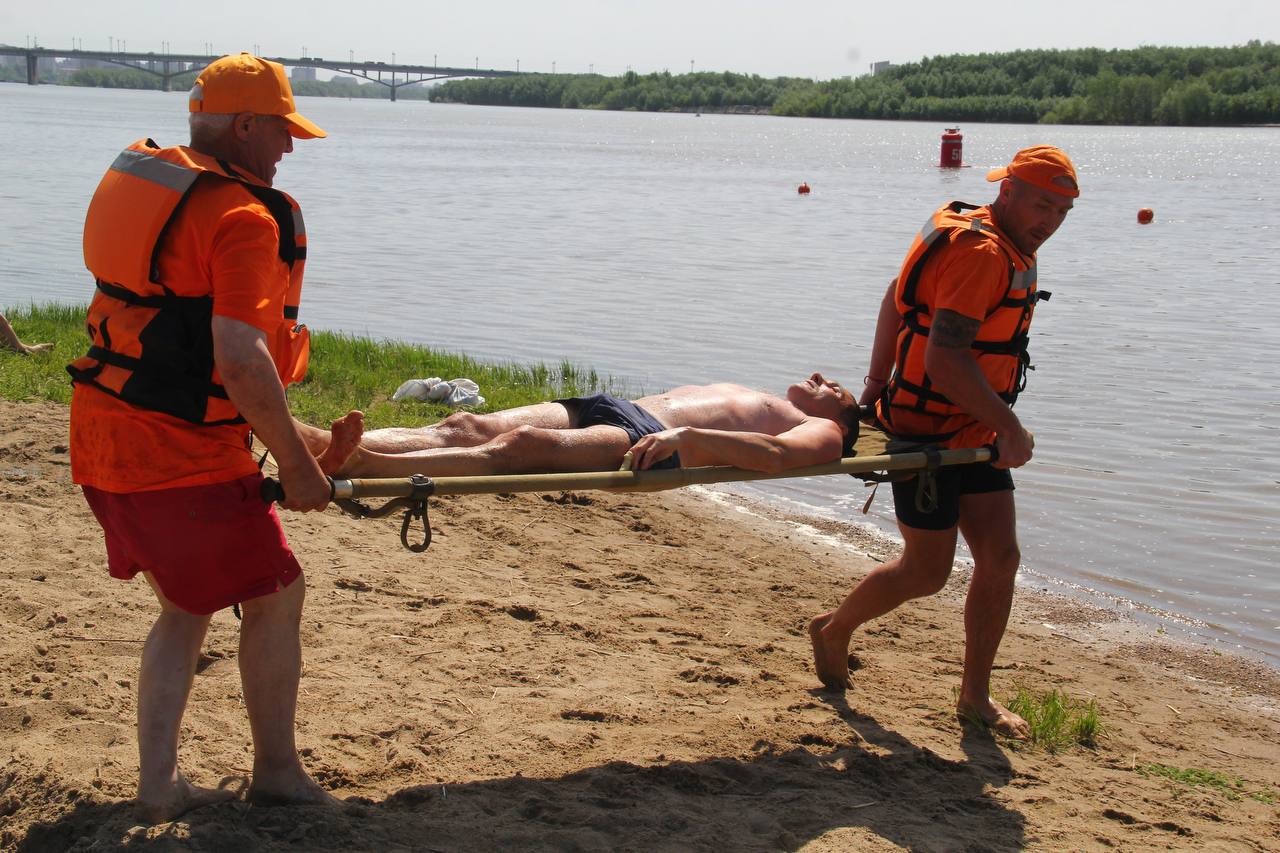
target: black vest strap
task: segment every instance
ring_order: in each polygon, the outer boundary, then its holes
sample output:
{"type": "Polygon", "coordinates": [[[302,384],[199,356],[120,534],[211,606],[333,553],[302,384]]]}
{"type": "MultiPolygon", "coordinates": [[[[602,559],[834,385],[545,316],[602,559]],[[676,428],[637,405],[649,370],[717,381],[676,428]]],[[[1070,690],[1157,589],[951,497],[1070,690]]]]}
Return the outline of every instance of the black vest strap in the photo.
{"type": "Polygon", "coordinates": [[[97,279],[96,284],[97,289],[110,297],[134,306],[160,309],[173,308],[203,311],[212,309],[212,296],[181,297],[171,293],[159,295],[144,296],[126,288],[97,279]]]}

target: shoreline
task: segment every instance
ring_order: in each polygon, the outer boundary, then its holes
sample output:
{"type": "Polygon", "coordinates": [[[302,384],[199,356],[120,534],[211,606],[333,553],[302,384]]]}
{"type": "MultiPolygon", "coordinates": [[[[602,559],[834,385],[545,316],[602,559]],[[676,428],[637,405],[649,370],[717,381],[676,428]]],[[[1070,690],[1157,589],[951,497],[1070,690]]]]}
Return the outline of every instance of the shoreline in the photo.
{"type": "MultiPolygon", "coordinates": [[[[1157,661],[1161,650],[1206,678],[1237,689],[1268,695],[1280,690],[1280,667],[1265,659],[1260,651],[1215,650],[1210,639],[1189,631],[1160,633],[1159,626],[1142,620],[1166,618],[1187,625],[1199,624],[1196,619],[1167,611],[1157,611],[1134,601],[1119,599],[1041,574],[1034,574],[1037,583],[1062,585],[1063,591],[1031,585],[1021,577],[1032,570],[1021,566],[1013,608],[1053,619],[1041,625],[1060,637],[1076,642],[1102,641],[1114,647],[1127,646],[1148,650],[1157,661]]],[[[746,513],[814,538],[809,548],[820,549],[834,545],[844,549],[852,561],[884,562],[901,554],[901,542],[870,522],[848,522],[807,516],[771,505],[768,501],[723,490],[694,486],[686,491],[704,494],[730,524],[735,513],[746,513]]],[[[957,595],[967,588],[972,566],[969,560],[957,558],[947,590],[957,595]]],[[[850,576],[850,588],[861,574],[850,576]]]]}
{"type": "MultiPolygon", "coordinates": [[[[1020,593],[993,680],[998,697],[1020,686],[1097,700],[1105,729],[1096,746],[1050,753],[962,726],[952,711],[960,663],[961,571],[938,596],[910,603],[854,635],[855,687],[843,695],[821,691],[813,674],[805,625],[873,564],[858,539],[815,539],[791,520],[749,514],[693,493],[558,493],[444,498],[431,503],[435,540],[427,554],[413,555],[398,544],[399,519],[358,522],[335,513],[281,515],[309,584],[297,739],[310,772],[353,811],[252,808],[240,801],[192,812],[170,825],[139,827],[128,809],[136,767],[134,716],[138,654],[156,609],[146,585],[107,579],[100,535],[66,468],[66,408],[57,404],[0,402],[0,513],[3,649],[4,776],[0,776],[0,849],[86,849],[179,838],[185,849],[497,849],[952,849],[960,838],[994,850],[1276,848],[1280,840],[1280,672],[1269,668],[1251,683],[1228,654],[1203,660],[1158,637],[1117,634],[1073,601],[1020,593]],[[1192,785],[1161,775],[1161,768],[1205,771],[1226,786],[1192,785]]],[[[214,617],[182,732],[181,766],[195,784],[242,783],[251,761],[236,662],[238,625],[228,612],[214,617]]]]}
{"type": "MultiPolygon", "coordinates": [[[[1232,655],[1269,669],[1280,670],[1280,658],[1262,649],[1247,645],[1240,639],[1239,634],[1194,615],[1163,608],[1155,604],[1086,586],[1078,582],[1040,570],[1024,562],[1020,567],[1017,580],[1019,595],[1033,593],[1064,597],[1087,609],[1112,614],[1112,619],[1133,624],[1135,630],[1144,630],[1157,639],[1175,641],[1214,655],[1232,655]]],[[[873,546],[878,554],[893,556],[900,552],[901,540],[895,533],[881,526],[875,518],[852,513],[856,520],[846,521],[839,518],[807,511],[810,507],[791,498],[768,495],[765,491],[739,491],[730,483],[716,487],[715,492],[739,500],[765,514],[815,526],[815,530],[829,528],[857,531],[856,538],[861,538],[865,527],[868,536],[878,544],[873,546]]],[[[954,565],[956,570],[967,573],[971,568],[971,561],[961,540],[954,565]]]]}

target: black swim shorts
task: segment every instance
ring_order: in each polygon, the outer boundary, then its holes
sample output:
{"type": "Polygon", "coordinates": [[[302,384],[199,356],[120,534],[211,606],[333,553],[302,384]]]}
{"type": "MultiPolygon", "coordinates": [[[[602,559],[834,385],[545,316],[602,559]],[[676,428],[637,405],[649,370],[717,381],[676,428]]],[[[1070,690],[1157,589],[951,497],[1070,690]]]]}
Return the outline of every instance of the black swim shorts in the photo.
{"type": "Polygon", "coordinates": [[[896,516],[901,523],[912,528],[930,530],[946,530],[956,525],[959,519],[960,499],[961,495],[1013,491],[1015,487],[1010,470],[996,468],[989,462],[977,462],[968,464],[939,467],[934,473],[937,479],[938,493],[938,505],[932,512],[924,513],[917,508],[916,501],[918,477],[892,483],[896,516]]]}
{"type": "MultiPolygon", "coordinates": [[[[646,410],[631,401],[620,399],[605,392],[585,397],[566,398],[553,401],[564,405],[576,419],[575,427],[582,428],[603,424],[620,428],[626,432],[633,444],[645,435],[665,430],[665,426],[646,410]]],[[[680,468],[679,456],[676,452],[670,457],[654,465],[652,469],[680,468]]]]}

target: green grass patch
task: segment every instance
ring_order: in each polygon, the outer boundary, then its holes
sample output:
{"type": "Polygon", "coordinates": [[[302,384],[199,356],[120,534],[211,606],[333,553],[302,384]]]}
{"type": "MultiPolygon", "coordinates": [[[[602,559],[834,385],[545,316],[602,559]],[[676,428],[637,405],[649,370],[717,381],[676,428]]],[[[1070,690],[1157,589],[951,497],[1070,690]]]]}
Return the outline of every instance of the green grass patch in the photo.
{"type": "Polygon", "coordinates": [[[1005,703],[1009,710],[1023,717],[1030,727],[1032,744],[1052,752],[1075,745],[1092,747],[1104,730],[1097,701],[1093,699],[1086,701],[1077,700],[1056,689],[1046,692],[1035,692],[1020,686],[1016,694],[1005,703]]]}
{"type": "Polygon", "coordinates": [[[1270,793],[1246,790],[1244,780],[1239,777],[1220,772],[1196,768],[1183,768],[1156,763],[1145,763],[1136,766],[1135,771],[1146,778],[1162,778],[1188,787],[1205,788],[1217,791],[1231,800],[1238,800],[1245,796],[1266,804],[1275,804],[1277,798],[1270,793]]]}
{"type": "Polygon", "coordinates": [[[29,356],[18,354],[6,348],[0,348],[0,397],[11,400],[46,400],[69,404],[72,389],[64,365],[85,353],[88,345],[84,329],[85,307],[51,304],[7,309],[3,312],[20,339],[28,344],[54,342],[54,350],[29,356]]]}
{"type": "MultiPolygon", "coordinates": [[[[391,402],[391,394],[407,379],[438,376],[448,380],[463,377],[476,380],[487,403],[476,411],[490,411],[604,390],[626,397],[630,392],[625,383],[565,361],[552,365],[485,362],[460,354],[443,352],[405,342],[381,341],[330,332],[313,333],[310,368],[307,379],[288,390],[291,410],[302,421],[323,426],[355,407],[364,411],[369,428],[416,425],[437,421],[453,410],[440,404],[411,401],[391,402]]],[[[18,334],[26,343],[54,342],[54,350],[28,357],[0,350],[0,397],[11,400],[46,400],[68,404],[72,390],[64,365],[85,353],[89,342],[84,330],[85,305],[44,304],[13,307],[3,311],[18,334]]]]}

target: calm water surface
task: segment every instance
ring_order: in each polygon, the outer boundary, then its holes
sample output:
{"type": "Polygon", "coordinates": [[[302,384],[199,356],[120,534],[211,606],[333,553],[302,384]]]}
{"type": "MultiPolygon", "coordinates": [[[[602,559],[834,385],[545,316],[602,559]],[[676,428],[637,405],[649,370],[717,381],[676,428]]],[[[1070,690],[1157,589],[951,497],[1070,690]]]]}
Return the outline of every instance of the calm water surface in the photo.
{"type": "MultiPolygon", "coordinates": [[[[727,379],[775,391],[816,369],[857,385],[865,371],[878,302],[913,234],[937,205],[955,198],[983,204],[994,195],[983,174],[1024,145],[1053,141],[1072,153],[1084,193],[1064,227],[1040,252],[1041,285],[1054,296],[1038,310],[1031,351],[1038,367],[1017,410],[1037,438],[1036,460],[1017,475],[1026,580],[1110,601],[1226,646],[1280,663],[1280,464],[1275,447],[1280,437],[1280,304],[1275,295],[1280,254],[1280,133],[1273,129],[1184,129],[975,126],[964,127],[966,170],[935,169],[940,124],[528,110],[301,98],[302,110],[332,134],[327,140],[303,141],[281,166],[277,181],[304,204],[311,248],[303,316],[314,327],[397,338],[501,360],[572,361],[618,378],[636,391],[727,379]],[[1139,207],[1155,209],[1154,225],[1135,224],[1139,207]],[[808,198],[794,192],[801,180],[814,187],[808,198]]],[[[78,241],[85,205],[105,166],[126,143],[145,135],[170,145],[186,140],[184,95],[0,84],[0,306],[90,298],[78,241]]],[[[856,520],[866,491],[850,478],[818,478],[741,490],[816,516],[856,520]]],[[[891,532],[891,501],[882,493],[867,520],[891,532]]]]}

